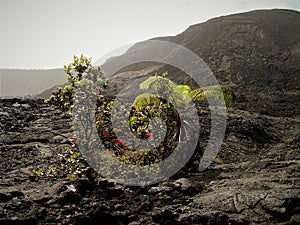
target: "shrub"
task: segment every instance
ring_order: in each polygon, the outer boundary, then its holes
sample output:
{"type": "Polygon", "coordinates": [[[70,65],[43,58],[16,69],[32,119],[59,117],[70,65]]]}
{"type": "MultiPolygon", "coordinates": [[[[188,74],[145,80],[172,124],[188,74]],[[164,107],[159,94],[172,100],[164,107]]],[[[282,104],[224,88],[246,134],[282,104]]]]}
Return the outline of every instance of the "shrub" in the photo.
{"type": "MultiPolygon", "coordinates": [[[[108,100],[105,96],[101,95],[102,88],[108,85],[104,81],[104,74],[100,67],[92,67],[91,60],[81,55],[81,57],[74,56],[73,62],[63,68],[68,76],[68,80],[69,84],[64,87],[58,87],[52,94],[49,99],[45,100],[48,104],[65,112],[70,112],[75,107],[73,101],[86,102],[93,101],[89,99],[96,99],[97,104],[96,108],[91,108],[91,104],[76,104],[75,110],[83,113],[83,115],[95,114],[95,122],[99,138],[100,138],[106,149],[108,149],[122,162],[132,165],[147,166],[159,163],[171,154],[177,146],[179,142],[181,125],[184,123],[184,127],[192,132],[193,124],[189,124],[189,121],[180,118],[176,109],[180,107],[188,113],[187,105],[193,101],[202,101],[209,97],[211,97],[222,100],[227,107],[235,101],[235,95],[228,87],[222,87],[220,92],[218,88],[213,86],[200,89],[192,90],[188,85],[177,85],[167,78],[168,74],[167,71],[161,75],[156,74],[140,84],[140,88],[146,90],[151,88],[154,93],[145,93],[137,97],[132,104],[124,104],[115,100],[108,100]],[[136,137],[145,140],[156,138],[163,138],[159,145],[154,147],[150,144],[145,147],[136,146],[127,139],[127,144],[116,135],[123,127],[129,127],[131,133],[136,137]],[[114,127],[112,127],[111,115],[119,113],[123,109],[132,109],[126,111],[128,120],[121,119],[114,121],[114,127]],[[159,128],[154,131],[152,126],[155,121],[159,128]],[[80,94],[75,98],[74,93],[75,88],[80,94]],[[156,121],[155,118],[160,118],[162,121],[156,121]],[[88,88],[89,92],[85,92],[88,88]]],[[[67,154],[60,154],[60,161],[64,168],[74,175],[79,177],[83,175],[90,176],[92,170],[87,164],[80,153],[75,148],[67,154]]],[[[89,120],[85,120],[84,117],[75,120],[78,126],[85,128],[94,126],[89,120]]],[[[81,143],[95,141],[88,138],[91,129],[83,129],[81,136],[81,143]]],[[[88,157],[97,158],[97,154],[91,152],[88,157]]],[[[84,143],[89,145],[92,143],[84,143]]]]}
{"type": "MultiPolygon", "coordinates": [[[[186,134],[193,132],[193,125],[188,120],[180,119],[176,109],[178,107],[186,107],[192,101],[203,101],[208,97],[212,97],[221,100],[227,108],[231,104],[235,102],[235,96],[233,91],[226,87],[219,89],[215,86],[207,87],[204,89],[197,89],[192,91],[190,87],[186,85],[177,85],[167,78],[168,74],[167,72],[161,75],[156,74],[140,84],[140,89],[152,89],[155,93],[144,93],[136,97],[132,106],[128,105],[123,105],[117,102],[111,102],[101,105],[98,109],[97,127],[99,132],[100,137],[106,148],[111,149],[120,160],[128,164],[141,165],[148,165],[158,163],[170,155],[176,147],[178,143],[181,124],[185,123],[184,129],[191,129],[183,132],[186,134]],[[131,133],[135,136],[141,139],[147,139],[153,137],[165,136],[161,143],[150,151],[149,148],[145,149],[134,149],[129,147],[133,144],[120,141],[114,131],[117,127],[112,128],[110,118],[112,105],[116,108],[116,106],[128,108],[132,107],[130,112],[127,116],[130,121],[117,121],[116,125],[120,124],[121,128],[123,123],[128,123],[131,133]],[[151,129],[150,123],[156,117],[161,118],[167,127],[166,134],[163,133],[163,129],[158,129],[155,134],[151,129]]],[[[184,110],[188,114],[188,109],[184,110]]]]}
{"type": "MultiPolygon", "coordinates": [[[[73,58],[73,62],[68,65],[64,65],[64,70],[68,76],[68,84],[63,87],[57,87],[49,98],[44,101],[54,108],[59,109],[64,112],[68,112],[72,114],[71,110],[73,109],[74,105],[74,93],[75,89],[80,90],[80,88],[85,87],[92,85],[94,91],[97,91],[97,93],[90,93],[92,94],[100,96],[102,88],[108,86],[104,81],[104,74],[100,67],[93,67],[91,63],[91,58],[87,58],[82,55],[80,57],[74,56],[73,58]]],[[[72,177],[79,177],[86,176],[90,177],[93,172],[81,154],[78,150],[76,141],[74,141],[72,148],[73,149],[63,150],[57,153],[60,164],[63,169],[72,177]]],[[[86,109],[86,105],[82,105],[75,110],[81,111],[92,110],[87,108],[86,109]]],[[[39,175],[39,176],[44,173],[40,173],[40,169],[36,170],[33,170],[34,174],[39,175]]],[[[81,122],[83,123],[86,121],[82,120],[81,122]]]]}

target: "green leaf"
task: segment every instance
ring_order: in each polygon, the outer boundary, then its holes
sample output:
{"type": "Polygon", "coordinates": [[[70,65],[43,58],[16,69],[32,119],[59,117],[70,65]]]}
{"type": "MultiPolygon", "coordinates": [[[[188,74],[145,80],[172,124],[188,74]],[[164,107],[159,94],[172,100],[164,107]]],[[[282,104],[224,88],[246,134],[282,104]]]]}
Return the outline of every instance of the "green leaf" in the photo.
{"type": "Polygon", "coordinates": [[[174,89],[173,95],[175,100],[177,104],[181,105],[183,104],[187,104],[191,102],[191,99],[189,95],[191,91],[191,88],[187,85],[177,85],[174,89]]]}
{"type": "Polygon", "coordinates": [[[160,100],[156,95],[149,93],[144,93],[138,96],[137,96],[133,104],[137,107],[137,109],[151,105],[158,107],[161,101],[160,100]]]}
{"type": "Polygon", "coordinates": [[[223,104],[225,104],[226,107],[229,107],[231,104],[236,102],[236,96],[234,92],[228,87],[220,86],[222,87],[216,86],[209,86],[201,89],[200,88],[198,89],[193,90],[190,94],[190,97],[195,101],[203,101],[207,99],[208,98],[214,98],[218,100],[221,100],[223,104]]]}
{"type": "Polygon", "coordinates": [[[163,84],[167,85],[168,87],[172,89],[176,88],[176,84],[173,83],[170,79],[166,78],[163,77],[156,74],[155,76],[150,77],[139,85],[140,89],[148,89],[150,88],[154,90],[154,91],[158,91],[161,88],[166,88],[163,84]]]}

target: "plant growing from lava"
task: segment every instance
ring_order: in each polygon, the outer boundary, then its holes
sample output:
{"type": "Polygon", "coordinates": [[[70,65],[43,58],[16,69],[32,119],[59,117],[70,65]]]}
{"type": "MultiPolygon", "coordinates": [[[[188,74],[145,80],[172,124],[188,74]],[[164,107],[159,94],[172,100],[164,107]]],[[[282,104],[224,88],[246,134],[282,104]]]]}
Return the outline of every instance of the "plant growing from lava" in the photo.
{"type": "MultiPolygon", "coordinates": [[[[140,84],[140,89],[153,91],[138,95],[132,105],[125,105],[113,99],[109,100],[101,94],[102,88],[106,86],[104,74],[100,67],[92,67],[91,60],[81,55],[81,57],[74,56],[73,62],[63,68],[68,76],[68,80],[69,84],[64,87],[57,88],[45,102],[63,111],[75,111],[80,113],[73,114],[74,120],[80,128],[80,144],[90,146],[98,140],[90,139],[93,133],[95,124],[98,135],[105,147],[121,161],[130,165],[149,166],[160,162],[170,155],[174,150],[180,140],[180,128],[183,127],[183,133],[193,132],[193,124],[184,118],[180,118],[176,108],[188,109],[188,104],[194,101],[203,101],[211,97],[222,101],[226,107],[235,101],[235,94],[231,89],[224,87],[219,88],[215,86],[192,90],[188,85],[177,85],[167,78],[168,74],[167,71],[161,75],[155,74],[140,84]],[[150,140],[159,137],[164,137],[161,143],[152,149],[150,144],[147,149],[135,149],[130,147],[132,143],[121,141],[115,133],[125,124],[129,126],[131,133],[136,137],[145,140],[150,140]],[[131,109],[127,116],[127,121],[122,120],[117,121],[112,128],[111,115],[120,111],[122,107],[131,109]],[[162,119],[166,126],[166,130],[164,130],[161,123],[155,124],[162,128],[152,132],[151,122],[155,121],[154,118],[158,118],[162,119]],[[95,115],[95,121],[88,119],[90,115],[95,115]],[[93,107],[95,101],[97,107],[93,107]]],[[[85,162],[81,154],[76,150],[73,149],[66,153],[60,154],[60,158],[64,163],[64,168],[70,168],[69,171],[89,176],[91,169],[85,162]]],[[[100,156],[93,151],[86,155],[90,161],[100,156]]],[[[183,110],[187,115],[190,110],[183,110]]]]}
{"type": "MultiPolygon", "coordinates": [[[[106,85],[104,81],[104,74],[100,67],[93,67],[91,63],[91,59],[81,55],[80,57],[74,56],[73,58],[73,62],[68,65],[64,65],[64,70],[68,76],[68,84],[63,87],[57,87],[49,98],[44,101],[54,107],[64,112],[68,112],[72,114],[71,110],[74,110],[74,100],[78,101],[81,98],[87,98],[95,96],[100,96],[100,92],[106,85]],[[90,96],[83,95],[75,98],[74,94],[76,89],[76,93],[81,93],[79,91],[88,88],[91,90],[91,92],[84,92],[89,94],[90,96]]],[[[58,153],[58,159],[61,163],[61,165],[65,170],[69,172],[71,176],[90,176],[92,171],[83,158],[81,154],[78,150],[76,142],[74,138],[73,143],[73,148],[71,148],[62,152],[58,153]]],[[[94,109],[89,107],[88,103],[76,108],[77,112],[87,112],[92,113],[94,109]]],[[[79,118],[78,122],[82,126],[87,128],[89,121],[83,118],[79,118]]]]}
{"type": "MultiPolygon", "coordinates": [[[[184,118],[189,118],[189,111],[188,107],[191,102],[204,101],[208,98],[213,98],[219,100],[227,107],[236,102],[236,97],[233,91],[227,87],[210,86],[193,90],[187,85],[177,85],[167,78],[168,74],[167,71],[161,75],[155,74],[140,84],[140,89],[153,91],[152,93],[148,92],[142,94],[136,97],[129,119],[129,123],[132,133],[141,138],[147,138],[159,135],[155,133],[152,133],[149,128],[149,124],[152,118],[158,117],[163,119],[167,126],[167,129],[163,143],[162,143],[152,151],[148,151],[140,153],[136,151],[127,151],[127,161],[132,162],[130,163],[146,164],[158,162],[164,159],[173,151],[180,140],[180,128],[183,129],[182,134],[186,135],[192,132],[194,127],[190,120],[184,118]],[[181,108],[184,113],[184,117],[180,118],[175,108],[181,108]],[[142,158],[145,162],[140,162],[138,158],[142,158]]],[[[125,155],[122,159],[126,159],[125,155]]]]}

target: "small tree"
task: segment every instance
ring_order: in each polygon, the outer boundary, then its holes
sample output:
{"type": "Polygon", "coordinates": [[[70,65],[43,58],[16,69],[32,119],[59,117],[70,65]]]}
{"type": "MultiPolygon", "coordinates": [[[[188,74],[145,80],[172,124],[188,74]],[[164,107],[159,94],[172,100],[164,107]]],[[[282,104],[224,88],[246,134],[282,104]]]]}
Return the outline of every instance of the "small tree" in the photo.
{"type": "MultiPolygon", "coordinates": [[[[77,93],[84,89],[88,91],[81,96],[80,92],[77,98],[85,98],[80,100],[85,101],[87,97],[83,95],[87,93],[93,95],[100,95],[100,91],[103,87],[107,86],[104,81],[104,74],[101,67],[93,67],[91,63],[91,58],[87,58],[82,55],[80,57],[74,56],[73,58],[73,62],[68,65],[64,65],[64,70],[68,76],[68,84],[63,87],[57,87],[49,98],[44,101],[54,107],[64,112],[70,112],[74,107],[75,90],[77,93]]],[[[61,165],[73,175],[78,176],[86,175],[88,177],[92,179],[93,172],[76,148],[74,148],[67,151],[62,152],[64,153],[59,153],[60,157],[61,165]]],[[[77,106],[75,110],[81,112],[92,112],[92,109],[89,104],[84,104],[77,106]]],[[[75,121],[82,124],[79,126],[84,127],[90,126],[90,124],[85,124],[90,121],[83,118],[75,121]]],[[[77,143],[74,139],[74,141],[75,147],[77,143]]],[[[82,131],[87,133],[87,130],[82,131]]]]}
{"type": "MultiPolygon", "coordinates": [[[[155,155],[156,159],[162,160],[170,154],[175,149],[178,142],[183,140],[187,141],[191,139],[188,134],[196,133],[189,112],[190,103],[193,101],[204,101],[208,98],[214,98],[221,101],[227,108],[236,101],[235,93],[230,88],[222,86],[221,88],[214,86],[205,87],[193,90],[187,85],[177,85],[167,78],[168,74],[167,71],[161,75],[155,74],[140,84],[140,89],[146,90],[151,89],[155,93],[144,93],[136,97],[134,104],[134,110],[131,114],[130,119],[130,126],[134,134],[142,137],[149,133],[153,135],[148,125],[149,125],[151,118],[159,117],[163,119],[167,125],[167,130],[163,144],[160,144],[156,149],[161,153],[155,155]],[[183,118],[180,118],[176,110],[177,106],[183,113],[183,118]],[[178,134],[182,128],[182,136],[178,134]]],[[[151,157],[151,153],[149,153],[149,157],[151,157]]]]}

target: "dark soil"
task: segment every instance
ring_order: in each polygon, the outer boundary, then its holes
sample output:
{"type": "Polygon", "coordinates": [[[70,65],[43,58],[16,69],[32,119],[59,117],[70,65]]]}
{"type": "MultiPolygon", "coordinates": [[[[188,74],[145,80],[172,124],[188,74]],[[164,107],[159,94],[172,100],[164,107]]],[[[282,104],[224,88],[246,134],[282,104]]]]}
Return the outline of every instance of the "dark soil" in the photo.
{"type": "Polygon", "coordinates": [[[93,183],[88,178],[74,179],[68,178],[67,171],[62,170],[58,172],[59,176],[49,178],[45,177],[35,180],[30,171],[34,168],[53,164],[57,153],[63,148],[71,148],[71,121],[70,117],[46,106],[42,100],[18,99],[2,99],[0,103],[1,124],[0,143],[1,162],[0,167],[1,186],[0,197],[0,224],[140,224],[275,224],[298,224],[300,220],[300,159],[299,150],[300,118],[274,117],[233,109],[228,111],[228,125],[225,139],[216,161],[206,170],[200,173],[194,170],[182,172],[163,182],[155,185],[143,187],[128,187],[113,183],[99,176],[93,183]]]}

